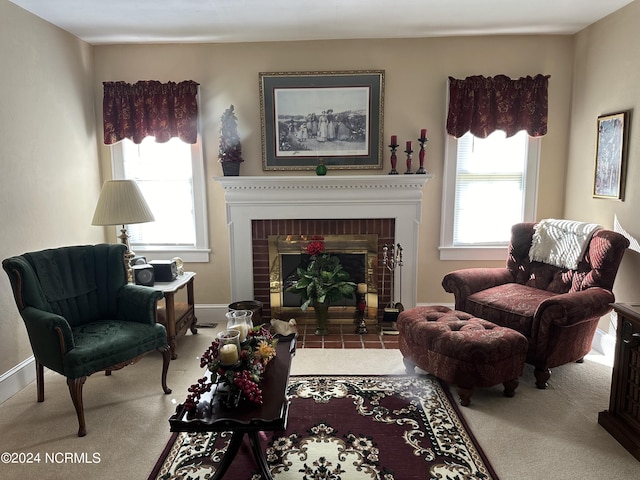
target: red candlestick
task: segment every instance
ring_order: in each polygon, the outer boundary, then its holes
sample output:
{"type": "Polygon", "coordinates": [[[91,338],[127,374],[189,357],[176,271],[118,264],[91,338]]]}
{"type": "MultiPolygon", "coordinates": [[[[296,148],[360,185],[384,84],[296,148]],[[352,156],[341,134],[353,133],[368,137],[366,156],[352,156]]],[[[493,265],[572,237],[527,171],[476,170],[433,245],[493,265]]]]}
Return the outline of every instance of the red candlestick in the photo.
{"type": "Polygon", "coordinates": [[[407,141],[406,144],[406,150],[409,151],[411,150],[411,141],[407,141]]]}
{"type": "Polygon", "coordinates": [[[397,135],[392,135],[391,138],[391,145],[397,145],[397,135]]]}
{"type": "Polygon", "coordinates": [[[359,299],[358,297],[357,307],[360,314],[363,315],[365,311],[366,307],[366,305],[365,294],[358,294],[359,299]]]}
{"type": "Polygon", "coordinates": [[[424,167],[424,163],[426,154],[425,149],[425,143],[427,142],[426,133],[426,129],[423,129],[421,132],[422,137],[418,140],[420,144],[419,159],[420,164],[419,169],[415,172],[418,174],[425,174],[427,173],[424,167]]]}

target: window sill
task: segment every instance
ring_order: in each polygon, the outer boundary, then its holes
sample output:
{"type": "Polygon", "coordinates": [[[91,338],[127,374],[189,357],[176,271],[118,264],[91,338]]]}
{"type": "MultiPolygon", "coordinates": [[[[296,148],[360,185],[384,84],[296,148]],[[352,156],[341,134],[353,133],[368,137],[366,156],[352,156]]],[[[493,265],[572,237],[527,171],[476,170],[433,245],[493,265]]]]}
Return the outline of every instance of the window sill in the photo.
{"type": "Polygon", "coordinates": [[[143,256],[147,258],[147,260],[170,260],[175,257],[179,257],[186,263],[208,263],[210,251],[209,249],[173,249],[154,247],[148,247],[132,245],[132,249],[137,256],[143,256]]]}
{"type": "Polygon", "coordinates": [[[489,260],[487,261],[499,260],[506,261],[508,250],[508,246],[493,246],[461,247],[439,246],[440,260],[489,260]]]}

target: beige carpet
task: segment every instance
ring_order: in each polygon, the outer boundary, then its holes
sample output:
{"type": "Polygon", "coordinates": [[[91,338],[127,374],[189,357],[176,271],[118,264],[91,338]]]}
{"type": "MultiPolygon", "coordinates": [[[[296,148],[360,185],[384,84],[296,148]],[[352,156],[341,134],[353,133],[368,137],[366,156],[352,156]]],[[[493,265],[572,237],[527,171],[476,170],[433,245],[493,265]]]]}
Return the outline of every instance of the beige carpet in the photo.
{"type": "MultiPolygon", "coordinates": [[[[0,464],[0,476],[3,480],[28,478],[51,479],[146,479],[169,438],[168,419],[185,396],[187,388],[200,373],[198,357],[216,334],[214,329],[201,329],[197,336],[189,334],[178,341],[178,358],[171,363],[168,382],[174,393],[163,396],[160,385],[161,356],[157,354],[147,356],[137,364],[115,372],[110,378],[98,373],[87,380],[83,391],[88,434],[83,438],[78,438],[76,418],[64,378],[48,372],[45,381],[45,403],[36,403],[35,385],[30,385],[0,406],[0,452],[23,453],[17,461],[39,458],[40,463],[22,464],[0,464]]],[[[531,367],[527,366],[515,397],[510,399],[503,397],[499,386],[474,392],[471,405],[461,410],[501,480],[529,478],[554,480],[615,478],[619,480],[640,478],[640,464],[597,423],[598,412],[608,407],[611,368],[597,362],[599,356],[590,356],[584,364],[572,364],[554,369],[549,389],[542,391],[535,389],[531,367]]],[[[374,350],[300,349],[293,361],[292,374],[402,374],[404,370],[398,350],[374,350]]]]}

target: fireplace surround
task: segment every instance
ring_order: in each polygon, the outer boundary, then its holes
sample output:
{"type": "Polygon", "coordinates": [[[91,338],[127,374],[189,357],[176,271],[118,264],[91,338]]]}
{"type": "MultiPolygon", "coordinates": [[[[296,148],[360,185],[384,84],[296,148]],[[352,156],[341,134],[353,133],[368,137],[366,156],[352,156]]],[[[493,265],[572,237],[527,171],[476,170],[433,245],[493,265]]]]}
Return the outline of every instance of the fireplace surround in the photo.
{"type": "Polygon", "coordinates": [[[224,189],[230,249],[231,301],[259,300],[264,303],[264,316],[269,319],[269,280],[268,235],[377,234],[379,243],[400,243],[403,248],[403,268],[395,273],[395,286],[402,285],[402,298],[393,299],[402,303],[406,309],[415,306],[417,297],[418,228],[421,218],[422,191],[425,184],[433,175],[408,175],[270,176],[213,177],[224,189]],[[308,226],[311,221],[322,231],[309,231],[308,226]]]}

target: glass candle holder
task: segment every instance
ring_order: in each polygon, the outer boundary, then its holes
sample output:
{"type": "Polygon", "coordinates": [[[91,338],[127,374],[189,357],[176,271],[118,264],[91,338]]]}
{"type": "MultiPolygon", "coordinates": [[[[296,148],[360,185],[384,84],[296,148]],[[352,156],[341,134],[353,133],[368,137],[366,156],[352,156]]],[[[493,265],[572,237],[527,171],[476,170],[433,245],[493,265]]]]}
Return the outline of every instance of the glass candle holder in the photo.
{"type": "Polygon", "coordinates": [[[237,330],[227,330],[225,331],[219,332],[217,336],[219,341],[219,357],[221,365],[226,366],[232,366],[239,362],[240,346],[240,332],[237,330]]]}
{"type": "Polygon", "coordinates": [[[227,321],[227,329],[230,330],[232,329],[240,332],[240,342],[245,342],[249,329],[253,328],[252,317],[254,311],[248,310],[231,310],[226,313],[227,321]]]}

